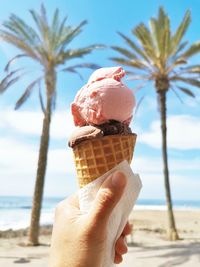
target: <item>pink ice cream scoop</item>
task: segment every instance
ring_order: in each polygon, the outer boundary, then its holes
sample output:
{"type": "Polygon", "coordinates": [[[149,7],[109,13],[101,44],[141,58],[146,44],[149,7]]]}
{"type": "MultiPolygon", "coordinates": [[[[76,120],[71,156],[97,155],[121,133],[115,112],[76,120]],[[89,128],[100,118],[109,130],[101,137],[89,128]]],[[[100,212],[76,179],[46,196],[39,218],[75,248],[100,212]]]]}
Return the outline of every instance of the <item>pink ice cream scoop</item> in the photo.
{"type": "Polygon", "coordinates": [[[72,113],[74,120],[75,126],[95,125],[99,125],[110,121],[111,120],[115,120],[127,124],[129,124],[132,118],[133,109],[135,106],[135,98],[132,91],[124,84],[120,81],[125,75],[125,71],[120,67],[110,67],[108,68],[101,68],[95,71],[91,76],[87,84],[80,89],[77,94],[74,101],[71,106],[72,113]]]}

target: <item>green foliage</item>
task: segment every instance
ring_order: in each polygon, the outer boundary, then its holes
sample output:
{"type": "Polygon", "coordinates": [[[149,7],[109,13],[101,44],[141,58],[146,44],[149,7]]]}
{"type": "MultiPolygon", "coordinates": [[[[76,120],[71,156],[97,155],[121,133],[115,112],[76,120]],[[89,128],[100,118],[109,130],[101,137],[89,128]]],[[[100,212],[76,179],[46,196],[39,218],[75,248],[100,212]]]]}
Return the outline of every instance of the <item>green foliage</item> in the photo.
{"type": "Polygon", "coordinates": [[[156,91],[164,90],[166,91],[173,87],[186,94],[194,98],[194,93],[180,84],[184,83],[199,88],[200,84],[199,76],[200,72],[200,65],[189,65],[188,60],[193,56],[200,52],[200,42],[196,42],[188,47],[188,41],[182,41],[187,31],[191,21],[191,15],[189,9],[185,14],[181,22],[173,34],[172,30],[171,32],[170,19],[163,7],[160,7],[157,18],[151,18],[149,22],[149,27],[145,26],[145,24],[141,23],[132,30],[132,34],[135,39],[126,36],[122,33],[118,33],[128,46],[128,50],[126,47],[112,46],[112,49],[119,53],[120,57],[113,57],[110,59],[119,64],[121,64],[128,67],[128,73],[132,72],[131,79],[136,80],[140,79],[145,80],[154,81],[156,86],[156,91]]]}
{"type": "MultiPolygon", "coordinates": [[[[85,20],[75,27],[66,24],[68,17],[60,18],[60,14],[58,9],[55,10],[51,22],[49,22],[44,5],[41,5],[40,13],[30,9],[31,16],[35,24],[35,27],[30,26],[22,19],[15,14],[11,14],[8,20],[3,23],[0,29],[0,39],[18,48],[22,52],[11,59],[5,67],[5,71],[8,73],[4,79],[0,82],[0,93],[4,92],[12,85],[19,80],[20,76],[14,77],[15,72],[9,72],[13,62],[25,57],[27,57],[42,65],[43,75],[30,83],[23,94],[17,102],[15,108],[19,108],[28,99],[32,92],[36,87],[41,79],[46,79],[45,75],[50,68],[55,74],[58,67],[73,59],[82,57],[90,53],[95,49],[102,48],[102,45],[91,45],[86,47],[74,49],[68,45],[82,32],[83,28],[88,22],[85,20]]],[[[72,73],[79,73],[76,69],[82,67],[80,65],[68,67],[65,71],[68,71],[72,73]]],[[[44,112],[44,107],[40,86],[39,88],[39,98],[42,109],[44,112]]],[[[52,102],[55,102],[56,97],[56,88],[52,88],[55,92],[52,95],[52,102]]],[[[94,64],[87,63],[85,67],[94,69],[94,64]]],[[[48,90],[45,91],[48,95],[48,90]]]]}

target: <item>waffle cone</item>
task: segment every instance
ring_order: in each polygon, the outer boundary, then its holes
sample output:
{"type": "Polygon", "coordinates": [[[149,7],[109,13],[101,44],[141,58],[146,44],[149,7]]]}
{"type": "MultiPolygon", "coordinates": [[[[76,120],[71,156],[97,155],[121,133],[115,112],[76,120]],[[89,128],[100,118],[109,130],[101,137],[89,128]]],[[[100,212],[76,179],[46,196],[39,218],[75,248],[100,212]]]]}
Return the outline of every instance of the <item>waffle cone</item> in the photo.
{"type": "Polygon", "coordinates": [[[111,169],[117,165],[124,160],[127,160],[130,164],[132,159],[136,140],[136,134],[131,134],[127,135],[111,135],[85,141],[77,145],[73,149],[74,157],[79,185],[81,187],[82,187],[91,182],[111,169]]]}

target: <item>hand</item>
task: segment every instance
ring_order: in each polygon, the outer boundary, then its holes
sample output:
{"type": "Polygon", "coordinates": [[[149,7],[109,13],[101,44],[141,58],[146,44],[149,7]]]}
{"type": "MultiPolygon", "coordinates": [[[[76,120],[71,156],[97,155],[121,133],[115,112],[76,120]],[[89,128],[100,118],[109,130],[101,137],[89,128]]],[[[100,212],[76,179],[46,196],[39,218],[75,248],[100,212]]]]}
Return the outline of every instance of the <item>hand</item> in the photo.
{"type": "MultiPolygon", "coordinates": [[[[55,219],[52,236],[49,267],[102,267],[102,263],[104,255],[106,241],[107,225],[109,218],[114,208],[119,201],[126,185],[126,178],[122,172],[116,172],[107,178],[99,190],[91,210],[86,214],[81,214],[79,207],[78,195],[76,195],[61,202],[56,209],[55,219]]],[[[122,260],[122,255],[127,252],[127,246],[125,240],[125,236],[131,233],[131,228],[128,222],[115,245],[115,257],[114,262],[119,264],[122,260]]]]}

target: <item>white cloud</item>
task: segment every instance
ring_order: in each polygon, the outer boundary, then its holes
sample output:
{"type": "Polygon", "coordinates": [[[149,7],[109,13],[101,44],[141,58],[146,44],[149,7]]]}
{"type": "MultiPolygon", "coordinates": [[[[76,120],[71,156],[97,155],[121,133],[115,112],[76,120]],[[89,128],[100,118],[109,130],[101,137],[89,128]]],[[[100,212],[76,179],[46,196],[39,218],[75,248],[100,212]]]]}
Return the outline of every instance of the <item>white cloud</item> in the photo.
{"type": "MultiPolygon", "coordinates": [[[[191,179],[191,177],[189,177],[182,175],[176,175],[172,174],[174,175],[170,175],[170,180],[172,197],[173,199],[184,200],[199,200],[200,179],[191,179]]],[[[143,186],[140,194],[139,197],[141,199],[145,198],[146,199],[165,199],[164,179],[162,174],[158,175],[157,173],[153,174],[148,174],[140,173],[140,175],[142,182],[143,186]]]]}
{"type": "MultiPolygon", "coordinates": [[[[181,149],[179,150],[196,149],[200,149],[200,118],[198,117],[191,116],[187,115],[172,115],[174,116],[169,116],[167,120],[168,136],[168,148],[181,149]]],[[[161,138],[160,121],[153,121],[150,127],[150,130],[144,133],[141,133],[138,137],[138,142],[143,143],[155,148],[160,148],[161,146],[161,138]]]]}
{"type": "MultiPolygon", "coordinates": [[[[39,147],[33,146],[35,145],[25,144],[14,139],[6,137],[0,139],[0,185],[1,183],[0,191],[0,195],[32,195],[33,191],[37,168],[38,152],[39,147]]],[[[66,147],[66,149],[49,149],[47,171],[46,176],[46,180],[45,191],[49,195],[65,195],[71,193],[75,189],[76,181],[75,167],[73,162],[73,158],[71,149],[66,147]]]]}
{"type": "MultiPolygon", "coordinates": [[[[200,186],[200,175],[199,177],[200,169],[200,158],[194,158],[189,160],[185,159],[184,160],[174,159],[169,160],[170,181],[173,199],[199,199],[199,190],[197,190],[200,186]]],[[[131,167],[134,173],[139,173],[141,178],[143,186],[141,191],[140,198],[152,198],[161,199],[165,198],[164,180],[162,159],[158,157],[135,157],[132,162],[131,167]]]]}
{"type": "MultiPolygon", "coordinates": [[[[28,145],[10,138],[0,138],[0,145],[1,149],[0,160],[1,172],[13,173],[31,173],[36,172],[37,163],[39,150],[40,149],[33,145],[28,145]]],[[[73,158],[71,149],[66,146],[66,149],[49,149],[48,160],[48,172],[55,173],[63,173],[72,174],[74,173],[73,158]]]]}
{"type": "MultiPolygon", "coordinates": [[[[43,117],[43,113],[38,111],[39,112],[29,111],[16,111],[8,110],[6,111],[0,112],[0,126],[2,129],[6,129],[8,131],[13,130],[20,133],[30,135],[37,136],[41,136],[43,117]]],[[[62,111],[54,112],[56,113],[52,116],[51,129],[51,133],[50,133],[52,138],[59,139],[63,138],[66,139],[70,135],[74,128],[72,116],[69,110],[65,110],[67,111],[62,111]]]]}
{"type": "MultiPolygon", "coordinates": [[[[162,158],[156,157],[134,157],[131,165],[134,172],[144,173],[145,174],[158,173],[162,173],[163,169],[163,163],[162,158]]],[[[169,158],[169,166],[170,172],[189,171],[197,172],[197,170],[200,174],[200,158],[193,158],[189,160],[187,159],[182,160],[171,158],[169,158]]]]}

